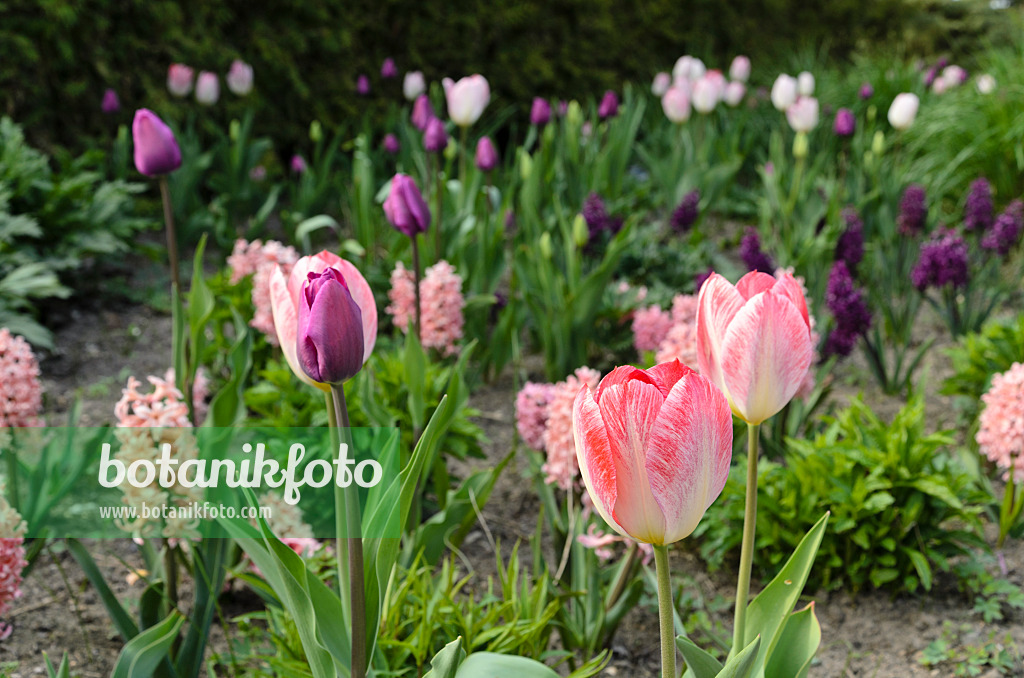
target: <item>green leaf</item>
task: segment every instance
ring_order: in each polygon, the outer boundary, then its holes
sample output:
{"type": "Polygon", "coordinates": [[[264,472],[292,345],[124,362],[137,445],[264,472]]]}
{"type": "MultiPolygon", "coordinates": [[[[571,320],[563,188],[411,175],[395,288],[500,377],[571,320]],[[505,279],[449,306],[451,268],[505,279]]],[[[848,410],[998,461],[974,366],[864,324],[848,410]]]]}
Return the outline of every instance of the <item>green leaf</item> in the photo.
{"type": "Polygon", "coordinates": [[[42,652],[46,666],[48,678],[71,678],[70,670],[69,657],[67,652],[64,653],[63,657],[58,669],[54,669],[49,657],[46,652],[42,652]]]}
{"type": "Polygon", "coordinates": [[[231,366],[231,377],[215,395],[211,401],[208,415],[203,423],[203,426],[231,427],[241,422],[246,414],[244,402],[244,390],[248,375],[252,367],[252,334],[233,307],[232,309],[237,340],[230,350],[228,362],[231,366]]]}
{"type": "Polygon", "coordinates": [[[66,543],[68,550],[75,559],[99,595],[117,631],[125,641],[129,641],[139,633],[138,627],[108,585],[92,557],[80,542],[75,539],[67,539],[66,543]]]}
{"type": "Polygon", "coordinates": [[[819,623],[814,612],[814,604],[812,603],[805,608],[790,615],[786,622],[781,636],[775,649],[769,658],[765,670],[765,678],[805,678],[821,641],[821,631],[819,623]]]}
{"type": "Polygon", "coordinates": [[[455,678],[457,669],[465,657],[465,652],[462,648],[462,639],[459,637],[449,643],[431,659],[431,670],[425,674],[424,678],[455,678]]]}
{"type": "MultiPolygon", "coordinates": [[[[722,664],[710,654],[695,644],[686,636],[678,635],[675,640],[676,645],[682,654],[687,668],[685,676],[697,678],[716,678],[723,669],[722,664]]],[[[746,655],[744,650],[738,657],[746,655]]]]}
{"type": "Polygon", "coordinates": [[[406,338],[405,361],[405,375],[409,396],[409,409],[414,429],[422,429],[426,406],[426,386],[424,376],[426,372],[426,356],[418,339],[411,326],[406,338]]]}
{"type": "Polygon", "coordinates": [[[750,674],[755,664],[761,644],[761,637],[759,636],[737,655],[728,661],[721,671],[717,674],[716,678],[747,678],[750,674]]]}
{"type": "Polygon", "coordinates": [[[904,554],[909,558],[917,573],[921,583],[926,590],[930,590],[932,582],[932,571],[926,557],[919,551],[909,548],[903,548],[904,554]]]}
{"type": "Polygon", "coordinates": [[[542,663],[530,658],[499,654],[488,652],[477,652],[468,656],[458,669],[455,678],[558,678],[558,674],[542,663]]]}
{"type": "Polygon", "coordinates": [[[745,642],[749,644],[757,635],[761,635],[762,642],[755,665],[755,675],[759,675],[779,641],[788,618],[801,594],[825,531],[830,513],[826,513],[805,536],[780,572],[748,606],[746,625],[744,632],[745,642]]]}
{"type": "Polygon", "coordinates": [[[137,635],[124,646],[113,668],[110,678],[148,678],[153,675],[159,665],[166,659],[171,648],[178,637],[178,633],[185,619],[179,612],[175,611],[160,623],[137,635]]]}

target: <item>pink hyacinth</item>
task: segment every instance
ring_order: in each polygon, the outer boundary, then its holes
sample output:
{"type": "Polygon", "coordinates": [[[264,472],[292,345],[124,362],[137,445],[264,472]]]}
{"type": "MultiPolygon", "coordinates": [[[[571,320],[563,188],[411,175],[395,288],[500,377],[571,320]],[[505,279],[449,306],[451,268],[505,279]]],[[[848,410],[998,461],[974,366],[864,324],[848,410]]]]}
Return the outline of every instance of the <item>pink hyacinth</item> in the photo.
{"type": "Polygon", "coordinates": [[[697,337],[695,320],[674,325],[659,346],[656,356],[655,363],[659,364],[677,359],[691,369],[697,370],[698,363],[696,337],[697,337]]]}
{"type": "Polygon", "coordinates": [[[263,243],[259,240],[248,242],[240,238],[235,244],[232,255],[228,257],[228,264],[232,271],[230,282],[236,284],[248,275],[253,275],[251,296],[255,311],[254,317],[250,320],[249,325],[263,333],[270,344],[275,346],[279,345],[277,334],[273,319],[270,280],[277,267],[281,267],[283,274],[287,277],[298,258],[298,254],[294,248],[273,240],[263,243]]]}
{"type": "MultiPolygon", "coordinates": [[[[446,355],[452,355],[458,352],[457,342],[462,338],[464,319],[463,315],[464,299],[462,293],[462,279],[447,261],[442,260],[427,269],[420,285],[422,327],[420,329],[421,340],[424,348],[436,348],[446,355]]],[[[411,320],[415,314],[415,285],[412,271],[406,269],[399,261],[391,276],[391,289],[388,294],[391,303],[386,310],[391,315],[396,326],[404,332],[408,332],[411,320]]]]}
{"type": "Polygon", "coordinates": [[[1015,482],[1024,481],[1024,363],[1016,362],[1006,372],[994,376],[988,392],[981,397],[985,407],[979,418],[979,430],[975,438],[982,453],[1004,471],[1004,479],[1009,481],[1011,468],[1015,482]]]}
{"type": "Polygon", "coordinates": [[[632,325],[632,329],[634,337],[634,346],[641,354],[647,351],[656,351],[673,327],[673,320],[671,314],[656,306],[650,306],[637,310],[634,314],[632,325]]]}
{"type": "MultiPolygon", "coordinates": [[[[634,541],[613,533],[602,532],[594,523],[588,527],[587,533],[578,535],[577,542],[583,546],[592,549],[600,560],[608,560],[615,556],[610,547],[614,544],[619,543],[629,544],[634,542],[642,554],[642,561],[646,566],[652,561],[654,553],[653,548],[650,544],[634,541]]],[[[584,493],[584,498],[589,498],[589,493],[584,493]]]]}
{"type": "Polygon", "coordinates": [[[562,490],[568,490],[576,484],[579,478],[579,472],[573,428],[572,411],[576,396],[584,385],[588,386],[592,391],[597,388],[600,378],[600,373],[587,367],[580,367],[565,380],[554,385],[548,408],[548,419],[543,441],[547,459],[541,470],[546,474],[545,482],[549,484],[556,483],[562,490]]]}
{"type": "Polygon", "coordinates": [[[675,324],[691,323],[696,321],[697,307],[697,295],[684,295],[680,294],[673,297],[672,312],[672,319],[675,324]]]}
{"type": "MultiPolygon", "coordinates": [[[[157,427],[176,428],[184,428],[193,426],[188,417],[188,408],[180,391],[175,387],[173,371],[168,371],[163,379],[151,375],[146,378],[155,389],[150,393],[143,393],[138,390],[141,384],[135,377],[129,377],[126,388],[122,392],[122,399],[114,406],[119,428],[157,427]]],[[[194,387],[193,396],[199,394],[200,388],[194,387]]]]}
{"type": "Polygon", "coordinates": [[[0,428],[9,427],[37,427],[43,425],[38,416],[42,406],[38,363],[29,344],[21,337],[12,335],[10,331],[4,328],[0,330],[0,428]]]}
{"type": "Polygon", "coordinates": [[[555,388],[553,384],[543,383],[527,382],[517,395],[516,402],[516,411],[517,429],[526,444],[534,450],[540,451],[544,450],[544,437],[548,420],[548,410],[555,388]]]}
{"type": "MultiPolygon", "coordinates": [[[[8,503],[2,495],[2,485],[0,485],[0,616],[6,615],[11,602],[21,596],[22,573],[27,565],[23,540],[26,526],[20,515],[8,503]]],[[[12,630],[10,626],[0,623],[0,640],[8,637],[12,630]]]]}

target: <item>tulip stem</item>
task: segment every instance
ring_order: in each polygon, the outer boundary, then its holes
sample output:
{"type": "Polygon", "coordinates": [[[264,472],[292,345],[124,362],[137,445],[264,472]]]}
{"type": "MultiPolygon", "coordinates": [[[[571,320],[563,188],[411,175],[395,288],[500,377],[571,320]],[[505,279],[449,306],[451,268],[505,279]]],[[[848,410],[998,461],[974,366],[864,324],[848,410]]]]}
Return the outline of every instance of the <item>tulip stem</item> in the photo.
{"type": "MultiPolygon", "coordinates": [[[[351,678],[365,678],[367,666],[366,647],[364,569],[361,533],[361,522],[358,489],[354,486],[344,491],[344,513],[345,511],[349,575],[349,586],[351,605],[351,678]]],[[[353,448],[348,414],[343,384],[331,385],[336,422],[342,443],[347,445],[349,449],[353,448]]],[[[342,506],[336,504],[336,510],[341,510],[342,506]]],[[[336,493],[340,489],[335,482],[336,493]]]]}
{"type": "Polygon", "coordinates": [[[756,522],[758,469],[758,445],[760,424],[748,424],[748,462],[744,520],[734,620],[733,646],[730,655],[735,656],[745,645],[745,622],[749,593],[756,522]]]}
{"type": "Polygon", "coordinates": [[[662,671],[662,678],[676,678],[676,655],[674,637],[673,597],[671,587],[667,545],[653,545],[655,559],[658,590],[661,643],[662,671]]]}
{"type": "Polygon", "coordinates": [[[179,275],[179,261],[177,241],[174,223],[168,180],[166,174],[159,177],[159,184],[162,200],[171,271],[171,279],[174,287],[181,291],[179,275]]]}
{"type": "Polygon", "coordinates": [[[417,234],[414,233],[411,238],[412,244],[413,269],[414,273],[415,297],[415,331],[418,342],[422,345],[421,322],[422,315],[421,302],[420,280],[421,276],[421,269],[418,245],[417,234]]]}

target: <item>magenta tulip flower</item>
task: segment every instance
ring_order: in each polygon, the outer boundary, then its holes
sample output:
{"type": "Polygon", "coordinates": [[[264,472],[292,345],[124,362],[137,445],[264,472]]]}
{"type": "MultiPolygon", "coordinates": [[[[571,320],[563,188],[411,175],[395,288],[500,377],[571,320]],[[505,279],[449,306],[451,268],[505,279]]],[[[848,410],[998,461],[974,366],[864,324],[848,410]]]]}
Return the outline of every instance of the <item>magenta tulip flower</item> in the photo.
{"type": "Polygon", "coordinates": [[[424,145],[426,150],[430,152],[438,152],[442,151],[447,147],[448,141],[448,136],[444,124],[440,119],[435,117],[428,122],[424,136],[424,145]]]}
{"type": "Polygon", "coordinates": [[[384,137],[383,144],[385,151],[391,155],[395,155],[399,153],[401,147],[398,138],[393,133],[389,133],[384,137]]]}
{"type": "Polygon", "coordinates": [[[425,132],[431,120],[436,117],[429,99],[426,94],[421,94],[416,97],[411,115],[412,124],[421,132],[425,132]]]}
{"type": "Polygon", "coordinates": [[[545,99],[539,97],[535,97],[532,103],[530,117],[531,124],[539,127],[548,123],[551,117],[551,107],[549,102],[545,99]]]}
{"type": "Polygon", "coordinates": [[[398,77],[398,70],[393,58],[389,57],[384,60],[381,69],[381,75],[382,79],[392,79],[398,77]]]}
{"type": "Polygon", "coordinates": [[[712,274],[699,291],[697,316],[697,351],[700,370],[725,394],[734,413],[749,424],[760,424],[781,410],[797,392],[811,364],[813,352],[808,311],[801,285],[788,272],[777,279],[771,275],[755,271],[747,274],[734,286],[719,274],[712,274]]]}
{"type": "Polygon", "coordinates": [[[182,160],[180,148],[171,129],[154,113],[147,109],[138,109],[135,114],[132,127],[134,147],[134,162],[139,172],[148,176],[157,176],[170,173],[180,167],[182,160]]]}
{"type": "Polygon", "coordinates": [[[367,76],[362,74],[357,77],[356,92],[361,96],[368,96],[370,93],[370,84],[369,80],[367,76]]]}
{"type": "Polygon", "coordinates": [[[628,366],[616,368],[602,380],[595,394],[585,387],[579,391],[573,406],[573,426],[578,461],[584,483],[598,512],[614,530],[641,542],[664,546],[691,535],[711,503],[720,495],[728,477],[733,440],[731,412],[725,397],[709,380],[676,360],[644,370],[628,366]]]}
{"type": "Polygon", "coordinates": [[[496,149],[490,138],[485,136],[480,139],[477,144],[475,154],[475,164],[480,171],[488,172],[494,169],[498,163],[498,157],[496,149]]]}
{"type": "Polygon", "coordinates": [[[856,124],[854,113],[848,108],[840,108],[837,112],[835,118],[833,128],[834,133],[838,136],[848,137],[854,133],[856,124]]]}
{"type": "Polygon", "coordinates": [[[296,154],[291,158],[290,167],[293,173],[302,175],[307,169],[307,163],[301,155],[296,154]]]}
{"type": "Polygon", "coordinates": [[[114,113],[120,111],[120,103],[119,98],[115,90],[109,87],[104,93],[101,105],[102,112],[107,113],[114,113]]]}
{"type": "Polygon", "coordinates": [[[431,216],[429,209],[414,179],[407,175],[399,173],[393,177],[389,194],[383,205],[386,217],[391,224],[398,230],[412,238],[417,234],[426,232],[430,226],[431,216]]]}
{"type": "MultiPolygon", "coordinates": [[[[305,369],[299,355],[300,320],[301,304],[306,303],[304,290],[312,275],[317,276],[328,269],[333,269],[342,279],[350,297],[358,306],[362,340],[361,364],[368,360],[376,342],[378,317],[373,293],[365,279],[354,265],[331,252],[323,251],[317,255],[302,257],[294,266],[290,275],[286,276],[280,267],[273,272],[270,283],[271,303],[274,323],[280,345],[286,360],[293,371],[301,380],[324,391],[330,391],[328,383],[316,381],[305,369]]],[[[314,335],[322,337],[333,336],[339,332],[334,329],[314,330],[314,335]]],[[[351,336],[347,335],[343,344],[328,344],[325,339],[321,341],[321,346],[344,345],[348,351],[351,347],[351,336]]],[[[326,369],[320,376],[336,376],[345,370],[338,370],[334,375],[326,369]]],[[[349,320],[355,314],[348,308],[349,320]]],[[[341,297],[334,288],[334,298],[341,297]]],[[[350,328],[347,332],[351,334],[356,331],[350,328]]],[[[351,366],[346,362],[345,369],[351,366]]]]}
{"type": "Polygon", "coordinates": [[[353,298],[345,279],[337,269],[328,268],[319,273],[310,272],[301,290],[298,307],[297,355],[299,363],[306,375],[316,382],[334,385],[343,383],[359,372],[363,363],[364,338],[360,307],[353,298]]]}
{"type": "Polygon", "coordinates": [[[599,105],[598,114],[601,120],[616,116],[618,113],[619,103],[617,95],[612,91],[608,89],[605,93],[599,105]]]}

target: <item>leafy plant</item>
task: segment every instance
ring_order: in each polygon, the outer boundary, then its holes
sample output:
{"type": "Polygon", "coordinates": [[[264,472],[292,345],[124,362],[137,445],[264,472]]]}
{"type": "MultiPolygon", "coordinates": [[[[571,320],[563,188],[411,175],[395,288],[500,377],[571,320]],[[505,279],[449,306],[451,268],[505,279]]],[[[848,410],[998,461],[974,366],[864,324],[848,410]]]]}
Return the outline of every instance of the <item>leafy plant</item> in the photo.
{"type": "Polygon", "coordinates": [[[997,640],[995,631],[990,632],[986,641],[980,645],[965,644],[964,637],[973,630],[972,625],[964,624],[958,626],[949,621],[944,621],[942,635],[930,643],[922,652],[918,660],[921,665],[934,669],[945,667],[952,670],[952,676],[968,678],[980,675],[988,669],[993,669],[1003,676],[1019,675],[1024,666],[1019,649],[1008,633],[1002,640],[997,640]]]}
{"type": "Polygon", "coordinates": [[[1014,317],[989,321],[979,332],[967,334],[954,346],[946,350],[952,362],[953,374],[943,382],[940,393],[955,396],[956,407],[963,423],[975,421],[981,406],[980,398],[989,388],[992,376],[1006,371],[1016,362],[1024,362],[1024,313],[1014,317]]]}

